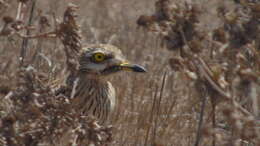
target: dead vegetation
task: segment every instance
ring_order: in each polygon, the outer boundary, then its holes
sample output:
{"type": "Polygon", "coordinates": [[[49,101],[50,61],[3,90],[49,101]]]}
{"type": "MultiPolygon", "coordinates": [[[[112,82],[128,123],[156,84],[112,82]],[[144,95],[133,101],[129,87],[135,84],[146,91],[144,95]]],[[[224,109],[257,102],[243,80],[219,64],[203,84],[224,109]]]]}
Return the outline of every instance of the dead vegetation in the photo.
{"type": "Polygon", "coordinates": [[[234,2],[235,8],[230,10],[226,5],[219,5],[217,8],[217,15],[222,22],[220,26],[210,31],[206,31],[201,27],[199,18],[202,12],[195,3],[188,2],[180,3],[175,3],[168,0],[160,0],[155,3],[156,10],[154,14],[150,16],[141,16],[137,21],[138,24],[148,30],[157,33],[162,36],[162,40],[169,51],[175,51],[174,55],[169,62],[173,70],[186,74],[190,78],[190,82],[194,82],[197,91],[202,101],[200,117],[195,145],[199,145],[200,140],[203,136],[212,141],[212,145],[244,145],[243,143],[254,145],[260,145],[259,120],[259,68],[259,45],[260,19],[259,14],[260,2],[240,1],[234,2]],[[208,97],[211,103],[211,108],[209,112],[206,116],[211,119],[206,123],[202,122],[205,110],[205,103],[208,97]],[[224,122],[228,129],[218,126],[220,122],[224,122]],[[246,100],[247,103],[241,103],[246,100]]]}
{"type": "Polygon", "coordinates": [[[92,143],[99,145],[184,145],[201,145],[256,146],[260,144],[260,120],[259,116],[260,94],[260,34],[260,3],[256,1],[245,0],[235,1],[217,1],[198,0],[194,1],[162,0],[153,1],[147,0],[119,1],[121,0],[73,1],[77,5],[52,1],[21,0],[17,1],[0,0],[1,21],[0,44],[0,145],[85,145],[92,143]],[[77,69],[77,57],[79,49],[86,43],[111,43],[122,48],[124,54],[128,54],[128,59],[144,64],[149,71],[148,75],[138,76],[122,74],[111,79],[117,88],[117,94],[118,98],[117,109],[111,119],[113,128],[109,125],[100,126],[94,118],[80,115],[75,111],[71,110],[69,99],[57,93],[67,90],[63,85],[68,73],[73,74],[77,69]],[[137,30],[135,22],[142,28],[137,30]]]}

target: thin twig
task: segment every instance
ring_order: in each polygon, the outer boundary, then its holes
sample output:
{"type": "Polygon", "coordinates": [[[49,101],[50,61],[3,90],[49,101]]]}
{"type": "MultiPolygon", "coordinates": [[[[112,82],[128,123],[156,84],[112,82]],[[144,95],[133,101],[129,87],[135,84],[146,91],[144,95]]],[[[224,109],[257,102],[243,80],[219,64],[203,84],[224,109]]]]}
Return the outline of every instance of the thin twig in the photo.
{"type": "Polygon", "coordinates": [[[57,36],[57,32],[55,31],[49,31],[51,32],[42,33],[35,35],[24,35],[19,33],[15,33],[20,37],[26,39],[31,39],[46,38],[56,38],[57,36]]]}

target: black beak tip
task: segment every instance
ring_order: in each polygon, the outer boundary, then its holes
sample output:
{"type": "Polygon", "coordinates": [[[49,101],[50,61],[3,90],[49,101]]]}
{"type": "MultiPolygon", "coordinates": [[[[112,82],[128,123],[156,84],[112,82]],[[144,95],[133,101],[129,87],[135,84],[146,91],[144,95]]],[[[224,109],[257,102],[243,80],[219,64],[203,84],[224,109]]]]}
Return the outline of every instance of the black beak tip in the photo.
{"type": "Polygon", "coordinates": [[[135,64],[133,67],[133,71],[143,73],[147,72],[147,70],[143,67],[139,65],[135,64]]]}

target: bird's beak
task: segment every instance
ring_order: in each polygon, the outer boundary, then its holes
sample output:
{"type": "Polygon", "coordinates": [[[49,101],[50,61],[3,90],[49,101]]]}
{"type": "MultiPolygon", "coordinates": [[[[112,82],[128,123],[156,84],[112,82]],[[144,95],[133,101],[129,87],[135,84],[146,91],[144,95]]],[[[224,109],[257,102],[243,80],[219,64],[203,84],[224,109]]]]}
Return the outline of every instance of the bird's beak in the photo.
{"type": "Polygon", "coordinates": [[[136,64],[126,63],[122,63],[120,64],[119,65],[120,69],[124,71],[141,72],[147,72],[145,68],[141,66],[136,64]]]}

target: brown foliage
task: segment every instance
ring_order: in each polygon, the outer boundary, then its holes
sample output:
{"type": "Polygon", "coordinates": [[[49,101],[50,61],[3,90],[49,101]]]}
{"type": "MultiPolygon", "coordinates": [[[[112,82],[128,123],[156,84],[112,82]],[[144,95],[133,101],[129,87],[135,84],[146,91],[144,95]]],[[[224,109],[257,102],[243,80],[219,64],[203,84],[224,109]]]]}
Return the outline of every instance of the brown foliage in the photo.
{"type": "Polygon", "coordinates": [[[259,46],[259,2],[251,0],[228,1],[224,0],[196,0],[192,1],[168,0],[135,0],[128,1],[114,0],[73,1],[80,7],[69,5],[63,1],[37,1],[33,15],[29,11],[34,1],[0,0],[1,33],[0,42],[0,145],[58,145],[85,144],[91,141],[99,145],[184,145],[194,145],[195,141],[200,145],[250,145],[255,146],[259,144],[259,97],[260,93],[259,80],[260,61],[259,46]],[[111,43],[120,47],[130,60],[144,64],[148,71],[147,75],[135,76],[128,74],[117,75],[111,79],[117,90],[118,101],[116,110],[110,121],[113,126],[99,125],[96,120],[91,117],[85,117],[70,109],[69,100],[65,97],[57,94],[67,89],[62,83],[67,76],[68,72],[73,73],[77,68],[77,59],[78,49],[86,43],[111,43]],[[25,54],[21,55],[22,41],[28,38],[25,54]],[[136,29],[135,24],[136,23],[146,30],[136,29]],[[24,56],[24,63],[20,63],[20,56],[24,56]],[[32,15],[32,24],[27,23],[32,15]],[[154,7],[153,15],[144,15],[151,13],[154,7]],[[173,69],[168,69],[168,64],[173,69]]]}
{"type": "MultiPolygon", "coordinates": [[[[199,125],[198,131],[201,131],[201,126],[207,127],[206,131],[204,130],[203,135],[207,137],[212,137],[212,145],[238,145],[243,142],[250,143],[254,145],[260,145],[259,118],[259,110],[258,106],[259,94],[256,90],[259,90],[259,59],[259,45],[259,16],[256,7],[260,6],[258,2],[241,1],[236,5],[234,10],[221,4],[217,9],[218,15],[223,25],[206,33],[200,26],[201,23],[199,19],[201,13],[198,9],[197,5],[187,2],[182,6],[178,3],[173,3],[174,9],[170,7],[169,1],[160,0],[155,3],[156,11],[152,16],[141,16],[139,20],[146,17],[163,16],[163,19],[155,19],[148,25],[158,25],[156,32],[162,35],[162,39],[165,43],[168,50],[175,51],[175,56],[170,59],[169,63],[174,70],[188,75],[196,84],[198,92],[203,100],[207,100],[205,96],[209,96],[212,104],[212,110],[207,116],[212,118],[212,128],[210,128],[209,123],[203,124],[201,119],[199,125]],[[224,119],[230,129],[226,130],[225,139],[218,138],[218,129],[219,119],[224,119]],[[239,100],[241,97],[251,101],[252,108],[241,106],[239,100]],[[221,107],[217,113],[216,108],[221,107]],[[166,14],[173,14],[171,17],[166,14]],[[248,72],[242,75],[241,72],[248,72]],[[243,85],[243,89],[238,87],[243,85]],[[201,88],[206,88],[206,90],[201,90],[201,88]],[[206,94],[201,92],[207,92],[206,94]]],[[[195,145],[199,145],[199,141],[202,135],[198,132],[195,145]]],[[[206,109],[202,104],[202,109],[201,118],[206,109]]],[[[140,25],[142,26],[150,30],[150,26],[146,25],[140,25]]]]}

